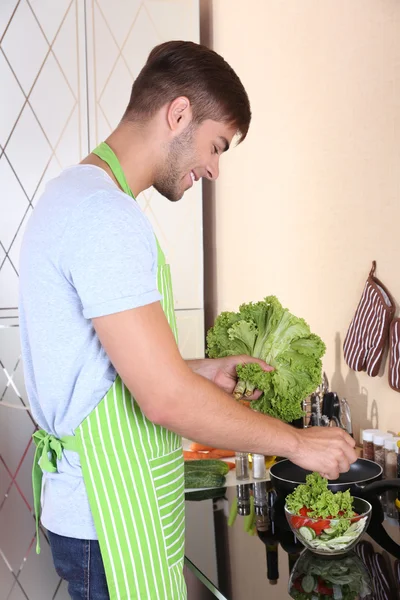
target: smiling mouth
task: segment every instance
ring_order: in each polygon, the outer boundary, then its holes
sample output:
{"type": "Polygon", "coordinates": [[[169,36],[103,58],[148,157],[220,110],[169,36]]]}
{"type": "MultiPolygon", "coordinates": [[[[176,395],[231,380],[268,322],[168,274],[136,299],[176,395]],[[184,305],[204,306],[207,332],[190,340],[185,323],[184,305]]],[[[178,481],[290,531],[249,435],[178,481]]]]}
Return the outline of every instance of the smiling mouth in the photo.
{"type": "Polygon", "coordinates": [[[199,179],[194,172],[195,171],[190,171],[190,173],[188,175],[190,182],[190,186],[188,187],[192,187],[195,182],[199,179]]]}

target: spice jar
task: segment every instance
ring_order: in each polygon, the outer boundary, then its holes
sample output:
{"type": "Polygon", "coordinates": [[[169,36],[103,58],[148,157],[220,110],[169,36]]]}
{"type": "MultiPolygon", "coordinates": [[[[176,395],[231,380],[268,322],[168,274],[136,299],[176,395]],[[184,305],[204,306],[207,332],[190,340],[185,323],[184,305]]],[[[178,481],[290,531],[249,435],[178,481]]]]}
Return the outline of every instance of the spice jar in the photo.
{"type": "Polygon", "coordinates": [[[248,453],[242,452],[236,452],[235,458],[236,472],[236,478],[239,480],[245,480],[249,479],[249,472],[248,453]]]}
{"type": "Polygon", "coordinates": [[[256,479],[265,479],[266,475],[265,456],[261,454],[253,454],[252,456],[253,472],[253,478],[256,479]]]}
{"type": "Polygon", "coordinates": [[[385,461],[385,465],[384,474],[387,479],[395,479],[397,476],[397,455],[399,449],[397,443],[400,439],[399,437],[386,438],[384,442],[385,461]]]}
{"type": "Polygon", "coordinates": [[[380,433],[373,435],[374,455],[374,460],[384,471],[385,463],[385,447],[384,449],[385,440],[389,438],[392,439],[393,435],[391,434],[378,432],[380,433]]]}
{"type": "Polygon", "coordinates": [[[374,460],[374,452],[373,439],[373,435],[381,432],[377,429],[365,429],[362,434],[363,448],[363,458],[370,460],[374,460]]]}

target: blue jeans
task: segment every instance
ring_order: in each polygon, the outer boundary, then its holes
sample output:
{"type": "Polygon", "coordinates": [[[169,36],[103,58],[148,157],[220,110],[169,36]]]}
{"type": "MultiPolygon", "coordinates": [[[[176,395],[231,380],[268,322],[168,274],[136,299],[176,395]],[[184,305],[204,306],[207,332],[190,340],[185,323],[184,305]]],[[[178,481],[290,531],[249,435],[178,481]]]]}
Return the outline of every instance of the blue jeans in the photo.
{"type": "Polygon", "coordinates": [[[109,600],[109,595],[102,558],[98,541],[70,538],[57,535],[48,531],[49,539],[55,568],[59,576],[68,582],[68,590],[72,600],[109,600]]]}

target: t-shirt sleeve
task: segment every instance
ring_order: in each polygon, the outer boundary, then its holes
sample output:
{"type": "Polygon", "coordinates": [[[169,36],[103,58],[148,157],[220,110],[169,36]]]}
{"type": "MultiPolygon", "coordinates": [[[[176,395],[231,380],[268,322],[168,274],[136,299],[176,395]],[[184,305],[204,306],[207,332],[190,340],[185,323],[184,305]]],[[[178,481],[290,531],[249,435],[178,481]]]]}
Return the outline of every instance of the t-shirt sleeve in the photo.
{"type": "Polygon", "coordinates": [[[90,319],[146,305],[160,300],[161,296],[158,291],[156,278],[157,256],[154,234],[139,206],[121,193],[112,194],[100,193],[86,200],[73,215],[64,233],[60,256],[60,266],[64,274],[76,291],[82,306],[84,318],[90,319]]]}

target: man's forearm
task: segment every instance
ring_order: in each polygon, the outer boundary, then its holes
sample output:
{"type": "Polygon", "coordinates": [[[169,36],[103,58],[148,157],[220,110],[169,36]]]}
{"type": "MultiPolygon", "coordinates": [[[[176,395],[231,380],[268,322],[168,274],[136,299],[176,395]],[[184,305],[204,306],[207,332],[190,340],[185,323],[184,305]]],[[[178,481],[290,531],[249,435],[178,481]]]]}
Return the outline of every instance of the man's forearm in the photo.
{"type": "Polygon", "coordinates": [[[212,375],[215,370],[214,362],[218,359],[208,359],[205,358],[201,359],[196,359],[184,360],[188,366],[193,372],[206,378],[212,380],[212,375]]]}
{"type": "Polygon", "coordinates": [[[295,454],[298,442],[298,434],[294,428],[278,420],[256,412],[244,407],[230,396],[202,377],[191,372],[188,377],[181,380],[173,398],[168,402],[167,398],[161,415],[160,424],[183,436],[208,445],[240,451],[256,452],[268,455],[272,454],[290,457],[295,454]]]}

